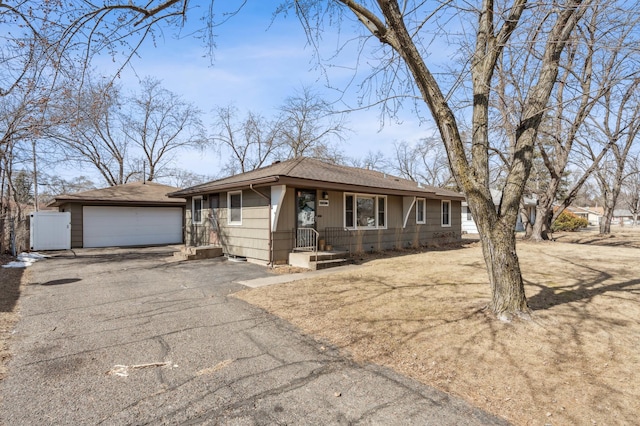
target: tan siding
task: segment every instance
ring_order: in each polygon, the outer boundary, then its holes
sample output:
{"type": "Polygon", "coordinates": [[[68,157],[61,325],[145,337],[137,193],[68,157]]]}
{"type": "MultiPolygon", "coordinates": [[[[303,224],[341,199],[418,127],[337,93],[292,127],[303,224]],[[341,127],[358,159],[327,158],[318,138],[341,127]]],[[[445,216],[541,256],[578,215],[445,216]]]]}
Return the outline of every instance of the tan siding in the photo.
{"type": "Polygon", "coordinates": [[[59,211],[64,212],[71,212],[71,248],[79,248],[83,247],[83,214],[82,205],[77,203],[68,203],[60,206],[59,211]]]}
{"type": "Polygon", "coordinates": [[[278,231],[273,234],[273,262],[276,264],[286,264],[288,261],[288,254],[292,251],[293,247],[293,234],[291,230],[287,231],[278,231]]]}
{"type": "Polygon", "coordinates": [[[204,209],[202,213],[204,220],[199,224],[192,224],[192,199],[188,197],[185,209],[184,221],[184,232],[185,244],[189,246],[199,246],[208,245],[210,242],[210,234],[212,226],[211,219],[211,209],[204,209]]]}
{"type": "Polygon", "coordinates": [[[269,262],[269,204],[267,200],[251,190],[244,190],[242,194],[242,223],[238,225],[228,225],[227,220],[227,193],[221,193],[220,198],[221,205],[220,214],[220,243],[225,253],[237,256],[241,256],[266,262],[269,262]]]}
{"type": "Polygon", "coordinates": [[[295,209],[296,211],[295,200],[295,188],[287,187],[283,203],[281,207],[278,222],[278,232],[290,232],[295,228],[296,224],[296,216],[295,209]]]}
{"type": "MultiPolygon", "coordinates": [[[[403,229],[403,196],[388,196],[386,206],[387,229],[348,231],[344,231],[343,205],[344,201],[343,192],[337,191],[328,191],[329,206],[323,207],[317,206],[317,228],[326,243],[354,252],[383,250],[444,243],[460,238],[461,212],[460,201],[451,201],[451,227],[441,227],[441,200],[427,199],[426,224],[417,226],[415,215],[415,203],[409,213],[407,227],[403,229]]],[[[220,206],[218,210],[220,243],[225,253],[268,262],[269,258],[269,228],[270,214],[268,201],[251,190],[243,190],[242,225],[228,225],[227,220],[227,193],[220,193],[220,206]]],[[[295,188],[288,187],[281,208],[277,232],[272,233],[272,259],[274,263],[286,263],[293,244],[293,233],[296,225],[295,206],[295,188]]],[[[186,215],[186,234],[190,233],[191,203],[188,199],[186,215]]],[[[318,202],[322,199],[322,187],[317,192],[318,202]]],[[[195,229],[205,237],[208,231],[195,229]]],[[[207,223],[203,227],[209,229],[211,224],[207,223]]]]}
{"type": "Polygon", "coordinates": [[[387,228],[393,229],[394,228],[402,228],[404,219],[403,214],[403,198],[396,196],[387,196],[387,213],[386,211],[387,219],[387,228]]]}
{"type": "MultiPolygon", "coordinates": [[[[317,206],[317,214],[321,216],[317,219],[318,230],[329,227],[343,227],[344,225],[343,203],[344,203],[343,193],[336,191],[328,191],[328,196],[329,206],[317,206]]],[[[318,196],[322,197],[322,191],[320,191],[318,196]]]]}

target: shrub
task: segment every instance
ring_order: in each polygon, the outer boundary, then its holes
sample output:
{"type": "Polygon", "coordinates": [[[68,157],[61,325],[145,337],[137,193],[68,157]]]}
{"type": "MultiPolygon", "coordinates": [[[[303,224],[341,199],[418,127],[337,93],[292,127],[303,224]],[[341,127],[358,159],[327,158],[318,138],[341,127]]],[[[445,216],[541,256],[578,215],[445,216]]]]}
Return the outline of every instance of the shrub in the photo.
{"type": "Polygon", "coordinates": [[[576,231],[579,229],[588,227],[588,220],[580,217],[571,212],[565,210],[559,215],[552,225],[552,232],[563,231],[576,231]]]}

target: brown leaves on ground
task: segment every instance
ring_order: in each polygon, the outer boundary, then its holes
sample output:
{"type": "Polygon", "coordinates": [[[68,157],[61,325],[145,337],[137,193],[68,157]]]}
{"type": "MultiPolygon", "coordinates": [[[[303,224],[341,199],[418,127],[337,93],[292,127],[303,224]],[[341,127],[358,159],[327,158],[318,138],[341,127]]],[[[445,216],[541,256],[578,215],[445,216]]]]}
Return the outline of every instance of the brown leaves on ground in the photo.
{"type": "MultiPolygon", "coordinates": [[[[25,268],[0,268],[0,380],[6,376],[7,370],[7,363],[10,357],[9,346],[8,342],[14,327],[18,319],[17,304],[20,294],[20,287],[25,268]]],[[[0,255],[0,265],[8,263],[14,260],[12,256],[0,255]]]]}
{"type": "Polygon", "coordinates": [[[635,424],[640,410],[640,382],[636,379],[640,356],[640,264],[638,260],[639,232],[607,238],[582,233],[557,236],[559,242],[538,244],[518,241],[518,251],[534,320],[505,323],[498,321],[483,309],[490,299],[486,271],[479,244],[471,244],[463,248],[372,260],[360,269],[295,282],[243,291],[238,296],[290,321],[306,332],[346,350],[358,361],[382,364],[446,392],[460,396],[475,405],[517,424],[635,424]],[[589,244],[579,240],[591,237],[589,244]]]}

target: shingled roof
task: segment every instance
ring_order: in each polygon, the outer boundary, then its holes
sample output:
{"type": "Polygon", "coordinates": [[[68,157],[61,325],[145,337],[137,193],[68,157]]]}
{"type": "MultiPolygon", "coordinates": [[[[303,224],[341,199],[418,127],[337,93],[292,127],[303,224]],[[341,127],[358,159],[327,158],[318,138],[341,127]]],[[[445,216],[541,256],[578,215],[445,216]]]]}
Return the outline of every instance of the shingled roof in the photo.
{"type": "Polygon", "coordinates": [[[57,196],[48,206],[56,207],[69,202],[79,202],[85,204],[116,205],[122,205],[177,206],[184,205],[186,201],[184,198],[170,198],[166,195],[171,192],[175,192],[178,188],[151,182],[134,182],[100,189],[85,191],[73,194],[66,194],[57,196]]]}
{"type": "Polygon", "coordinates": [[[302,157],[280,162],[251,171],[180,190],[169,194],[170,197],[181,197],[212,193],[254,187],[269,186],[277,184],[284,184],[288,186],[307,187],[330,190],[335,190],[395,195],[419,196],[431,198],[464,199],[462,195],[456,192],[430,186],[422,185],[410,180],[404,179],[381,172],[329,163],[311,158],[302,157]]]}

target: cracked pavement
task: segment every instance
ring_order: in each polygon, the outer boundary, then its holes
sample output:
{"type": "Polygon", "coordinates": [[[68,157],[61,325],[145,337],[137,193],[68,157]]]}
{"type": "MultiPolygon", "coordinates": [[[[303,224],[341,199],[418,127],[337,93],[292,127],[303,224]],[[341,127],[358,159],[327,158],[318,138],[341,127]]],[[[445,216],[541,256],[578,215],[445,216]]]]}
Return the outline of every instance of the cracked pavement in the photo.
{"type": "Polygon", "coordinates": [[[15,425],[52,424],[228,424],[233,425],[304,424],[464,425],[507,424],[457,399],[379,366],[358,364],[325,343],[304,335],[287,322],[228,295],[245,288],[236,281],[271,276],[264,266],[220,260],[170,262],[170,246],[138,249],[90,249],[62,252],[29,268],[29,285],[24,287],[19,304],[21,317],[11,342],[12,356],[8,376],[2,383],[1,423],[15,425]]]}

